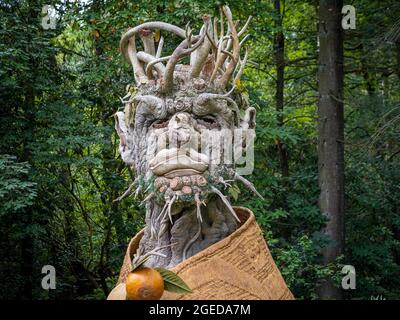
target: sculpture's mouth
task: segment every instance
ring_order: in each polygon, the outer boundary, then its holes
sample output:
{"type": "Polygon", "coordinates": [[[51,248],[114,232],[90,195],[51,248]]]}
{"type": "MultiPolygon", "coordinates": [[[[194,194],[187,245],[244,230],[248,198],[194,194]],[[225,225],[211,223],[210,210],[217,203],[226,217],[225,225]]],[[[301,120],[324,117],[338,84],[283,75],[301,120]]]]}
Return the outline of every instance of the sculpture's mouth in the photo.
{"type": "Polygon", "coordinates": [[[150,168],[155,176],[165,176],[166,178],[170,178],[195,175],[204,173],[207,170],[209,159],[206,155],[199,153],[193,149],[184,149],[173,148],[169,149],[164,149],[158,152],[155,157],[149,162],[150,168]]]}

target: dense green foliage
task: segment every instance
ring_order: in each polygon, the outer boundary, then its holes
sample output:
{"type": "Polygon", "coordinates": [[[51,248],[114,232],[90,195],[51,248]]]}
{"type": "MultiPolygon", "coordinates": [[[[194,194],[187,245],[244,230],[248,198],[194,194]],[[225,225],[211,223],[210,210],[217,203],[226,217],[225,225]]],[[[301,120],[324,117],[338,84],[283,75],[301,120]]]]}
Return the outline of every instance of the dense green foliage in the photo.
{"type": "MultiPolygon", "coordinates": [[[[119,203],[112,202],[130,185],[132,175],[118,156],[113,114],[121,107],[119,97],[124,95],[126,85],[133,81],[132,69],[121,57],[117,44],[123,31],[144,21],[159,20],[183,26],[190,20],[192,28],[200,27],[202,14],[216,15],[222,2],[181,0],[163,1],[94,0],[81,2],[27,1],[1,1],[0,56],[0,115],[0,299],[85,299],[104,298],[115,282],[127,243],[143,225],[143,211],[138,200],[130,197],[119,203]],[[57,290],[44,291],[40,286],[42,265],[54,265],[57,271],[57,290]],[[42,29],[41,10],[44,4],[53,4],[57,10],[57,29],[42,29]]],[[[388,298],[400,298],[400,60],[400,32],[398,15],[400,4],[393,1],[357,1],[357,30],[345,30],[345,87],[346,253],[334,265],[322,266],[318,249],[330,242],[321,231],[326,222],[318,208],[316,108],[318,96],[316,74],[318,66],[317,1],[281,0],[285,43],[284,125],[278,125],[275,107],[275,87],[274,36],[278,31],[272,1],[228,1],[235,16],[243,22],[249,14],[254,16],[247,45],[251,60],[242,78],[243,87],[257,111],[256,165],[252,180],[266,201],[256,199],[246,191],[233,190],[235,204],[250,207],[255,213],[282,274],[297,298],[316,298],[317,282],[328,275],[340,283],[342,263],[354,265],[357,273],[357,289],[345,292],[348,299],[367,299],[379,295],[388,298]],[[289,157],[289,176],[283,176],[279,164],[277,142],[284,144],[289,157]]],[[[166,43],[168,52],[176,42],[171,36],[166,43]]]]}

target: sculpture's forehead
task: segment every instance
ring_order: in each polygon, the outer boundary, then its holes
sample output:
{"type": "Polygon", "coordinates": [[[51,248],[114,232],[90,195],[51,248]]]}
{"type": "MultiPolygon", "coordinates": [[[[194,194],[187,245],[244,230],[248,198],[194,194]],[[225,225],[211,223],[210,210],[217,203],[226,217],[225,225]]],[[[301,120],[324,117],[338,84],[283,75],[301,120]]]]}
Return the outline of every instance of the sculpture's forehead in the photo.
{"type": "Polygon", "coordinates": [[[149,110],[145,116],[153,117],[161,119],[172,116],[177,113],[185,112],[197,116],[204,116],[212,114],[216,116],[221,115],[229,123],[233,115],[229,107],[231,103],[228,103],[223,94],[216,93],[216,90],[207,87],[199,89],[195,88],[190,84],[185,84],[178,88],[174,91],[167,94],[154,90],[149,90],[146,88],[139,89],[135,91],[136,101],[135,106],[136,110],[139,110],[147,104],[152,104],[157,100],[157,108],[152,109],[152,111],[149,110]],[[165,112],[158,112],[159,108],[165,109],[165,112]],[[146,100],[142,98],[146,96],[146,100]],[[148,98],[152,96],[152,100],[148,98]]]}
{"type": "Polygon", "coordinates": [[[213,86],[209,86],[206,80],[199,78],[192,78],[186,73],[180,76],[175,76],[174,83],[174,90],[167,92],[162,92],[161,88],[162,84],[162,79],[156,79],[150,80],[136,88],[136,92],[143,94],[148,94],[163,97],[170,97],[168,98],[179,96],[194,96],[201,93],[206,92],[216,92],[216,90],[213,86]]]}

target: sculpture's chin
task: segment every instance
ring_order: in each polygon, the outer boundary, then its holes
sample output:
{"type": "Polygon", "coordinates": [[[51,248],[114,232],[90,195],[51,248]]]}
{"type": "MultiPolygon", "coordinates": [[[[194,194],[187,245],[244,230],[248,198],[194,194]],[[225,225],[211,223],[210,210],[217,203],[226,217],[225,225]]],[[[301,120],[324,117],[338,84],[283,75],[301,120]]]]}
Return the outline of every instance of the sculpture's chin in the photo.
{"type": "Polygon", "coordinates": [[[188,196],[193,196],[197,194],[200,196],[203,195],[204,197],[204,190],[207,185],[208,170],[203,172],[193,169],[177,169],[167,172],[165,175],[157,177],[154,182],[155,189],[157,194],[161,196],[160,199],[170,199],[174,197],[179,203],[179,199],[184,202],[190,201],[193,202],[193,198],[189,200],[188,196]]]}

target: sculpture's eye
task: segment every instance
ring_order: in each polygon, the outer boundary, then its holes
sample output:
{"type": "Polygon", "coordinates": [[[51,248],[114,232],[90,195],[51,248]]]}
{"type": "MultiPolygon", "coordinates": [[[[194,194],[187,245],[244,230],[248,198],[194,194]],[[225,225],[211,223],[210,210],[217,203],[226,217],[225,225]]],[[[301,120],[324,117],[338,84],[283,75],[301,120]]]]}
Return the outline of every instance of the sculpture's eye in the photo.
{"type": "Polygon", "coordinates": [[[206,116],[204,117],[198,118],[196,119],[198,124],[202,125],[209,129],[217,128],[221,128],[220,127],[218,123],[215,118],[216,117],[210,116],[206,116]]]}
{"type": "Polygon", "coordinates": [[[158,129],[165,128],[168,126],[169,120],[170,119],[161,119],[163,120],[158,120],[154,121],[151,125],[154,129],[158,129]]]}

